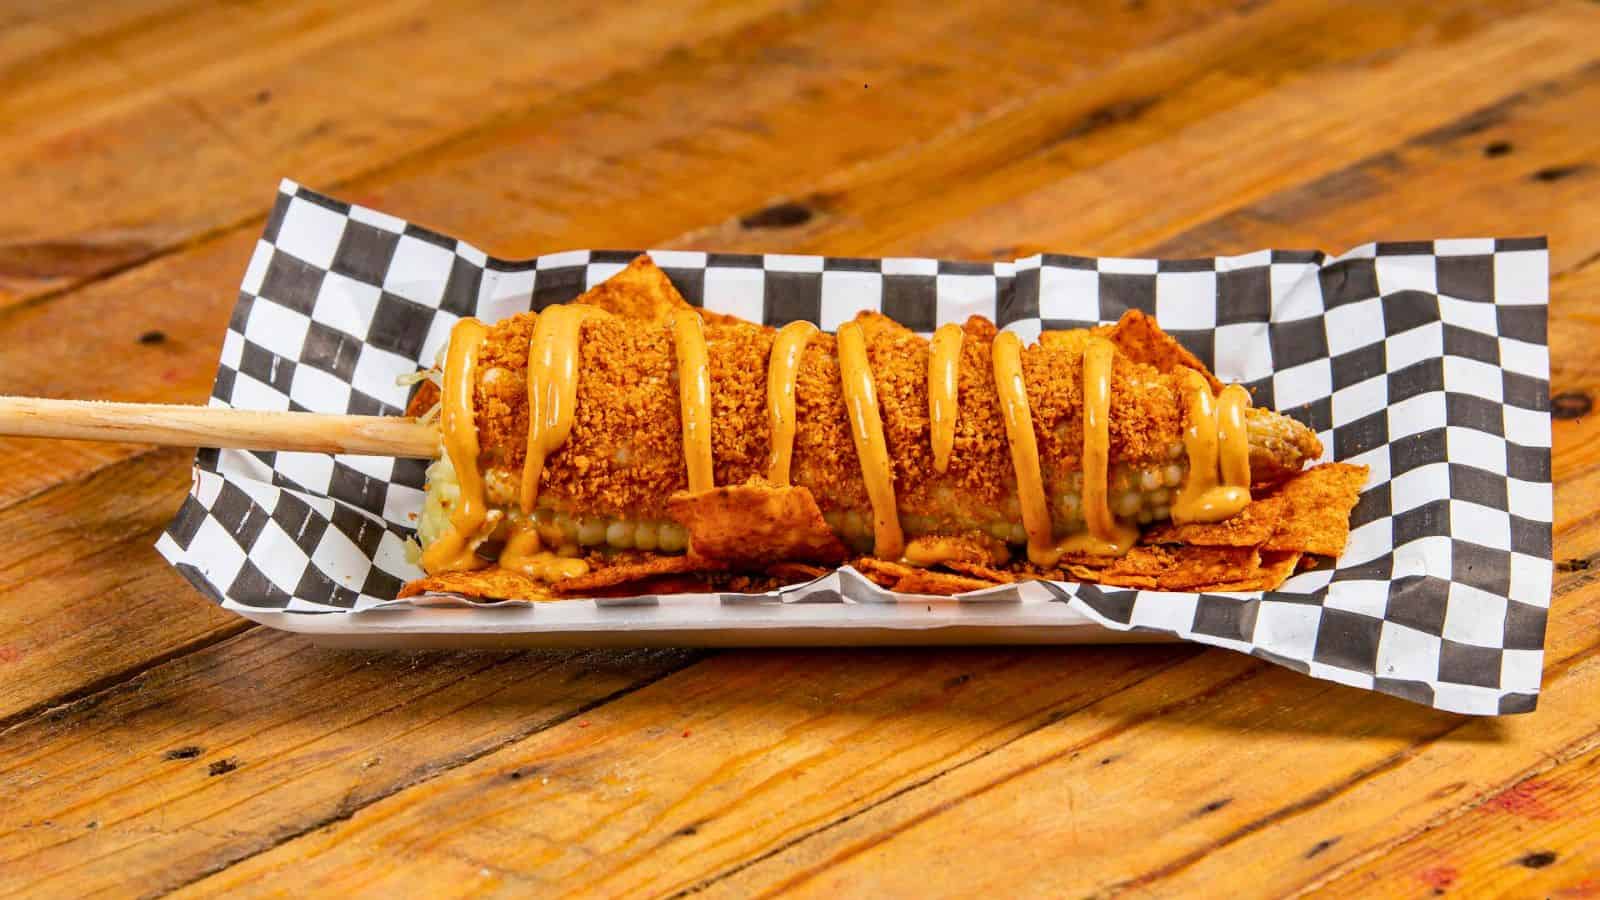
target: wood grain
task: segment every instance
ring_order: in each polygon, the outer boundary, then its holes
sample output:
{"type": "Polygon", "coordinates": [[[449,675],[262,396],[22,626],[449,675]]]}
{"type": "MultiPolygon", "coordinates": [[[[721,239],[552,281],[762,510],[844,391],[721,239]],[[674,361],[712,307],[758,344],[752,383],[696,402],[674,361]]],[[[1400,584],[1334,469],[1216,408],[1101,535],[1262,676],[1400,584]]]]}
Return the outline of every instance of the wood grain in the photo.
{"type": "Polygon", "coordinates": [[[250,624],[199,599],[179,574],[162,564],[151,545],[178,507],[189,484],[190,452],[168,450],[105,469],[85,479],[52,489],[0,512],[0,528],[9,537],[0,547],[0,727],[38,710],[44,704],[70,698],[155,665],[172,656],[241,631],[250,624]]]}
{"type": "Polygon", "coordinates": [[[1319,895],[1333,897],[1394,896],[1439,888],[1498,896],[1584,897],[1600,891],[1600,832],[1593,827],[1600,815],[1600,743],[1592,740],[1589,749],[1556,767],[1487,795],[1450,821],[1398,847],[1368,865],[1318,887],[1319,895]]]}
{"type": "Polygon", "coordinates": [[[162,255],[204,235],[260,217],[263,197],[283,174],[329,184],[427,150],[536,102],[660,60],[686,39],[713,45],[761,22],[807,15],[803,4],[774,0],[735,4],[681,0],[652,3],[623,16],[589,16],[586,3],[567,0],[535,6],[487,1],[455,5],[448,15],[429,15],[427,3],[351,4],[303,0],[254,9],[207,3],[57,5],[20,15],[0,48],[1,182],[8,186],[8,216],[0,234],[0,307],[162,255]],[[421,72],[449,72],[451,77],[407,77],[421,72]]]}
{"type": "MultiPolygon", "coordinates": [[[[1021,29],[984,11],[920,17],[890,40],[839,55],[828,55],[857,25],[827,15],[746,35],[747,42],[716,43],[668,61],[656,80],[662,87],[638,105],[662,111],[654,116],[624,115],[590,95],[549,112],[570,118],[555,127],[541,115],[505,122],[442,158],[452,164],[423,179],[403,167],[373,183],[403,182],[418,202],[393,208],[435,223],[456,210],[472,210],[479,230],[491,237],[519,231],[545,243],[557,239],[546,213],[553,208],[569,218],[559,232],[575,242],[646,245],[667,242],[681,222],[695,227],[764,202],[771,183],[746,179],[714,179],[731,196],[687,188],[705,184],[715,170],[685,166],[687,136],[724,133],[730,116],[752,118],[751,139],[717,153],[698,152],[717,168],[788,161],[796,178],[813,178],[941,129],[939,116],[908,117],[903,130],[845,129],[819,143],[815,123],[827,108],[874,122],[908,102],[955,104],[954,115],[1009,101],[1030,73],[973,81],[959,68],[928,67],[929,52],[990,66],[1039,56],[1063,40],[1077,39],[1125,14],[1122,26],[1106,32],[1104,50],[1067,64],[1066,72],[1085,79],[1110,63],[1109,56],[1118,46],[1170,40],[1188,26],[1230,18],[1226,8],[1197,7],[1172,17],[1147,17],[1115,12],[1098,23],[1052,18],[1050,29],[1021,29]],[[571,145],[551,142],[550,134],[566,134],[584,144],[606,135],[651,182],[621,189],[615,167],[557,165],[571,145]],[[483,171],[541,190],[541,203],[519,203],[482,178],[483,171]],[[854,75],[860,73],[907,86],[890,101],[856,88],[854,75]],[[681,202],[696,218],[673,220],[662,213],[681,202]],[[636,214],[648,189],[651,216],[636,214]],[[705,111],[713,119],[686,118],[684,109],[705,111]],[[512,169],[511,160],[524,160],[533,169],[512,169]]],[[[0,379],[17,393],[139,401],[200,402],[205,396],[239,273],[254,243],[254,236],[241,230],[49,302],[0,312],[0,379]]],[[[0,487],[0,507],[144,451],[139,445],[93,445],[0,439],[11,465],[0,487]]],[[[603,85],[614,96],[648,89],[653,79],[625,76],[603,85]]],[[[1299,27],[1299,19],[1277,21],[1279,34],[1299,27]]],[[[113,619],[95,616],[109,632],[117,629],[113,619]]]]}
{"type": "MultiPolygon", "coordinates": [[[[1009,100],[1038,74],[1025,68],[1005,76],[1007,61],[1033,59],[1109,24],[1102,50],[1066,62],[1060,77],[1085,77],[1106,66],[1117,49],[1170,39],[1185,28],[1229,16],[1226,6],[1202,6],[1155,18],[1113,10],[1094,23],[1072,17],[1044,17],[1045,29],[1019,29],[982,8],[911,16],[920,6],[884,7],[866,24],[833,15],[781,19],[771,26],[675,55],[647,74],[617,75],[584,94],[485,127],[414,167],[399,166],[350,185],[346,195],[439,227],[476,237],[486,249],[511,256],[581,246],[659,245],[739,210],[758,210],[789,178],[814,179],[940,131],[948,121],[1009,100]],[[895,127],[821,130],[816,122],[836,114],[895,127]],[[875,27],[893,38],[841,52],[861,24],[875,27]],[[955,57],[992,75],[975,81],[960,67],[928,65],[930,58],[955,57]],[[888,99],[858,86],[858,76],[902,86],[888,99]],[[753,168],[768,174],[762,178],[721,178],[718,173],[753,168]],[[572,154],[572,147],[606,146],[619,156],[572,154]],[[896,110],[905,121],[884,119],[896,110]]],[[[0,340],[15,350],[0,358],[0,378],[18,394],[161,402],[201,402],[215,370],[216,346],[255,238],[246,230],[204,241],[184,252],[72,293],[70,302],[0,313],[0,340]],[[102,365],[92,371],[74,364],[92,351],[102,365]],[[163,337],[156,343],[138,343],[145,334],[163,337]]],[[[13,477],[0,486],[0,504],[79,473],[125,454],[129,448],[70,447],[0,440],[14,462],[13,477]]]]}
{"type": "Polygon", "coordinates": [[[695,658],[682,652],[385,655],[314,649],[296,637],[260,628],[168,664],[0,736],[6,747],[0,777],[28,802],[0,807],[0,891],[35,895],[125,891],[132,884],[144,894],[172,887],[301,833],[333,824],[355,809],[569,719],[589,707],[636,689],[695,658]]]}
{"type": "Polygon", "coordinates": [[[186,457],[141,446],[1,441],[0,524],[14,536],[0,559],[0,890],[35,893],[283,892],[314,883],[370,893],[759,893],[784,886],[815,893],[1202,895],[1245,882],[1259,895],[1479,890],[1535,894],[1595,890],[1588,880],[1600,646],[1600,417],[1592,416],[1600,247],[1586,216],[1600,192],[1595,46],[1600,9],[1581,3],[1097,3],[1067,14],[1048,4],[674,4],[642,18],[552,6],[548,22],[486,3],[477,18],[428,16],[420,6],[282,4],[241,31],[238,10],[199,3],[40,5],[0,16],[0,180],[19,198],[0,230],[0,376],[8,392],[166,402],[202,402],[265,193],[279,173],[465,236],[505,256],[587,245],[1001,257],[1038,250],[1185,255],[1454,234],[1550,233],[1558,578],[1541,712],[1503,720],[1466,719],[1306,679],[1248,658],[1192,648],[610,656],[362,656],[321,651],[226,617],[189,592],[147,546],[183,492],[186,457]],[[438,76],[395,79],[393,59],[438,76]]]}

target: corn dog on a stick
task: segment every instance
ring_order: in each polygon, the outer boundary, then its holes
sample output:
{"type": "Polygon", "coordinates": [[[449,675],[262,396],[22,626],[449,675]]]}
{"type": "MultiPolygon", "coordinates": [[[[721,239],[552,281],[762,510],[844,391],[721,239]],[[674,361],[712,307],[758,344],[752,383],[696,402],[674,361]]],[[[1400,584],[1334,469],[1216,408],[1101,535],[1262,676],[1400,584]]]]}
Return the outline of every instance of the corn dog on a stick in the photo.
{"type": "Polygon", "coordinates": [[[672,571],[761,562],[837,563],[851,552],[924,566],[956,558],[998,566],[1013,557],[1038,566],[1127,553],[1144,525],[1227,521],[1259,490],[1292,477],[1322,452],[1314,433],[1291,418],[1251,407],[1243,389],[1223,387],[1149,319],[1132,313],[1114,328],[1046,333],[1027,347],[981,318],[940,329],[931,342],[878,314],[863,314],[832,336],[800,323],[779,330],[691,309],[647,258],[573,303],[486,326],[470,321],[456,328],[444,368],[442,438],[446,452],[431,470],[421,532],[424,567],[432,576],[493,566],[548,584],[582,580],[596,560],[611,552],[690,557],[672,571]],[[765,529],[791,532],[741,543],[738,534],[760,535],[765,529]]]}

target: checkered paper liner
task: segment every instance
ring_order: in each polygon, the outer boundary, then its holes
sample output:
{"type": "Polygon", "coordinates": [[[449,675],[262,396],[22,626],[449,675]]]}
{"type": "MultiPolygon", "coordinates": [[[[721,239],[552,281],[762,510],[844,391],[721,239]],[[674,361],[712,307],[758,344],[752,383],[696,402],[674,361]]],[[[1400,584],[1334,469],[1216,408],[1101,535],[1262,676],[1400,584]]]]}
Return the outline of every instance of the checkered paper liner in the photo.
{"type": "MultiPolygon", "coordinates": [[[[1533,238],[1370,243],[1336,257],[1309,251],[1271,251],[1210,259],[1158,260],[1041,255],[995,263],[654,251],[652,255],[691,303],[771,325],[805,318],[830,331],[862,309],[879,310],[922,333],[977,312],[1029,340],[1042,330],[1114,321],[1128,308],[1144,309],[1225,379],[1249,385],[1258,404],[1295,416],[1318,432],[1331,458],[1368,465],[1373,473],[1354,511],[1348,548],[1336,564],[1295,575],[1278,591],[1224,594],[1152,592],[1070,583],[1026,583],[973,594],[940,608],[1014,609],[1017,625],[1092,620],[1108,629],[1154,631],[1247,653],[1319,677],[1469,714],[1530,712],[1537,701],[1552,573],[1546,242],[1533,238]]],[[[464,242],[284,182],[249,265],[224,342],[211,403],[222,407],[400,415],[409,391],[395,380],[431,363],[459,317],[473,315],[489,321],[571,299],[620,270],[637,251],[570,251],[522,261],[496,260],[464,242]]],[[[193,489],[157,547],[202,593],[233,611],[358,614],[390,602],[404,581],[421,575],[403,553],[422,504],[425,462],[366,456],[202,450],[196,457],[193,489]]],[[[813,583],[763,595],[695,595],[566,601],[538,606],[565,623],[586,620],[603,627],[616,606],[704,607],[699,625],[712,629],[750,603],[800,610],[815,628],[817,604],[851,605],[923,602],[885,591],[846,568],[813,583]]]]}

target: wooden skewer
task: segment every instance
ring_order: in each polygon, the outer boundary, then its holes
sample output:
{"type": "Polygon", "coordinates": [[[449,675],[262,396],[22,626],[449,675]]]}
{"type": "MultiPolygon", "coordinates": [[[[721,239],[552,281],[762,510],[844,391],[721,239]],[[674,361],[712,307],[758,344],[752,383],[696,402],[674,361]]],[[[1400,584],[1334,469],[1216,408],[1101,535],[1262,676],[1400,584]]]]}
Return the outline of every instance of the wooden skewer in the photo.
{"type": "Polygon", "coordinates": [[[408,418],[292,412],[278,412],[176,405],[8,397],[0,396],[0,435],[145,443],[172,446],[362,454],[429,459],[439,456],[438,427],[408,418]]]}

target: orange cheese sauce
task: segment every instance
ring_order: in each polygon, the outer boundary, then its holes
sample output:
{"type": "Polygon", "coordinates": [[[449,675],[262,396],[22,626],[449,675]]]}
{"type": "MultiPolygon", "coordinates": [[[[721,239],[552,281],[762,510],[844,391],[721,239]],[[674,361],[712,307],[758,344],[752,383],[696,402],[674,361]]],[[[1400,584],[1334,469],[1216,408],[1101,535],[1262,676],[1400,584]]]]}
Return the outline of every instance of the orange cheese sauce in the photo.
{"type": "Polygon", "coordinates": [[[1251,404],[1249,393],[1244,387],[1234,384],[1224,388],[1218,400],[1220,455],[1219,464],[1223,484],[1232,487],[1249,487],[1251,481],[1249,461],[1249,444],[1244,412],[1251,404]]]}
{"type": "Polygon", "coordinates": [[[713,459],[711,441],[710,377],[706,343],[700,315],[690,312],[680,312],[674,316],[672,325],[676,352],[681,410],[682,440],[690,492],[703,492],[713,487],[713,459]]]}
{"type": "Polygon", "coordinates": [[[539,313],[531,340],[528,370],[527,395],[530,408],[528,446],[520,487],[520,504],[524,514],[531,514],[537,499],[540,480],[546,458],[565,442],[571,431],[576,402],[578,345],[584,319],[604,314],[599,309],[578,305],[554,305],[539,313]]]}
{"type": "Polygon", "coordinates": [[[1082,462],[1083,481],[1082,504],[1086,524],[1090,533],[1101,540],[1112,540],[1115,536],[1116,525],[1108,504],[1110,384],[1114,349],[1105,339],[1093,338],[1088,343],[1083,356],[1083,439],[1082,462]]]}
{"type": "Polygon", "coordinates": [[[1239,512],[1251,500],[1248,488],[1248,445],[1243,439],[1244,426],[1242,410],[1239,406],[1239,395],[1244,393],[1241,387],[1233,395],[1224,390],[1231,416],[1238,418],[1234,432],[1230,436],[1229,462],[1237,479],[1240,473],[1239,450],[1244,450],[1242,483],[1223,483],[1219,477],[1219,435],[1217,401],[1204,377],[1192,369],[1182,372],[1182,392],[1186,415],[1184,442],[1189,464],[1188,476],[1171,508],[1171,519],[1178,524],[1221,521],[1239,512]]]}
{"type": "Polygon", "coordinates": [[[795,431],[797,424],[795,392],[800,360],[809,341],[819,333],[819,329],[810,322],[798,321],[785,325],[777,334],[770,353],[767,387],[767,400],[771,447],[767,475],[768,479],[780,485],[790,485],[795,431]]]}
{"type": "Polygon", "coordinates": [[[1021,342],[1013,333],[1003,332],[996,337],[993,347],[994,373],[1013,462],[1024,528],[1028,536],[1028,560],[1040,566],[1054,566],[1065,553],[1119,556],[1130,550],[1140,533],[1136,526],[1119,522],[1111,515],[1106,499],[1109,451],[1110,374],[1114,348],[1102,339],[1091,339],[1084,356],[1084,391],[1083,506],[1089,531],[1057,540],[1053,534],[1048,499],[1044,492],[1037,446],[1021,364],[1021,342]]]}
{"type": "Polygon", "coordinates": [[[445,450],[456,473],[460,491],[458,504],[451,514],[449,529],[424,551],[421,560],[422,568],[429,573],[480,568],[488,564],[473,552],[488,516],[482,476],[478,466],[479,445],[474,415],[473,397],[477,353],[487,334],[487,327],[477,318],[465,318],[453,326],[446,359],[442,400],[441,434],[445,450]]]}
{"type": "Polygon", "coordinates": [[[1027,533],[1029,560],[1039,565],[1053,565],[1060,555],[1055,551],[1048,502],[1044,493],[1038,451],[1021,363],[1021,341],[1013,332],[1002,332],[995,337],[992,349],[992,363],[1007,438],[1012,458],[1024,527],[1027,533]]]}
{"type": "Polygon", "coordinates": [[[879,407],[867,353],[864,333],[857,322],[849,322],[837,329],[837,339],[842,391],[846,402],[854,443],[874,518],[874,556],[885,559],[899,559],[904,549],[904,537],[900,523],[879,407]]]}
{"type": "Polygon", "coordinates": [[[499,563],[502,567],[515,570],[540,580],[551,581],[580,576],[588,573],[589,565],[585,560],[563,557],[542,549],[539,536],[531,521],[524,519],[514,527],[499,557],[499,563]]]}
{"type": "Polygon", "coordinates": [[[928,390],[931,442],[934,471],[946,473],[954,444],[956,424],[959,413],[958,396],[959,365],[965,334],[961,325],[948,323],[937,328],[932,340],[929,361],[928,390]]]}

